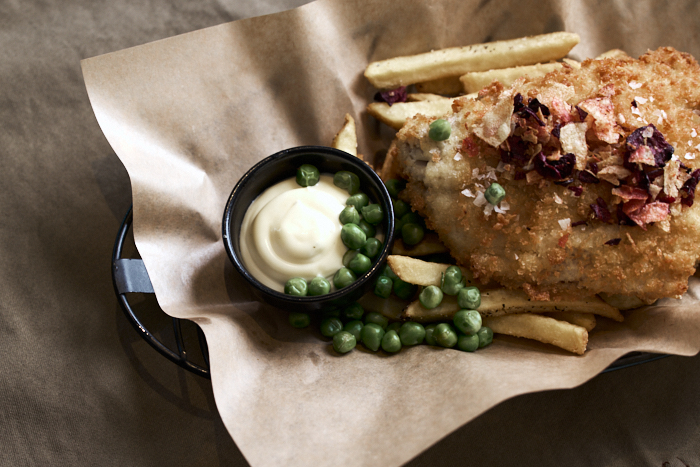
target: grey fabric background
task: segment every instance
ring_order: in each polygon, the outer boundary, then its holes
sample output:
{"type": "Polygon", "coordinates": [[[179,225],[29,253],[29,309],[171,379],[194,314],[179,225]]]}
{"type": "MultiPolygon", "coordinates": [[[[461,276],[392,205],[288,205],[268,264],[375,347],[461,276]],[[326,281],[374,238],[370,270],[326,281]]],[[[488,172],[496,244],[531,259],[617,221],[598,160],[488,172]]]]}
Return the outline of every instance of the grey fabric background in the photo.
{"type": "MultiPolygon", "coordinates": [[[[302,0],[168,2],[164,1],[6,0],[0,3],[0,167],[2,171],[0,202],[0,465],[245,466],[246,461],[224,428],[216,409],[209,382],[174,366],[143,342],[125,319],[115,299],[110,272],[110,256],[116,232],[131,200],[128,176],[99,129],[87,99],[79,64],[81,59],[245,17],[274,12],[306,3],[302,0]]],[[[673,357],[602,375],[576,389],[527,395],[503,403],[452,434],[411,462],[411,466],[471,465],[580,466],[700,466],[700,358],[673,357]]],[[[387,430],[401,430],[387,416],[387,430]]]]}

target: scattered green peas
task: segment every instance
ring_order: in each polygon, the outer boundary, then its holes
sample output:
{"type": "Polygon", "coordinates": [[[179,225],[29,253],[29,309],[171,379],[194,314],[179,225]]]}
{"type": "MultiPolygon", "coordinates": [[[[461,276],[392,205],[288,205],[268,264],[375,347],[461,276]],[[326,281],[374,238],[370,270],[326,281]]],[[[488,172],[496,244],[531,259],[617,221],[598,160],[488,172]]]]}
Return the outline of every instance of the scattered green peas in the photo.
{"type": "Polygon", "coordinates": [[[499,204],[504,198],[506,194],[505,189],[498,183],[494,182],[485,190],[484,195],[486,199],[490,204],[495,205],[499,204]]]}
{"type": "Polygon", "coordinates": [[[393,209],[395,217],[400,219],[403,216],[411,212],[411,209],[407,202],[397,199],[393,201],[393,209]]]}
{"type": "Polygon", "coordinates": [[[345,324],[343,330],[352,334],[355,338],[357,342],[361,342],[361,332],[364,325],[361,320],[353,320],[345,324]]]}
{"type": "Polygon", "coordinates": [[[405,189],[406,185],[406,181],[397,179],[390,179],[385,182],[386,187],[391,197],[396,198],[401,191],[405,189]]]}
{"type": "Polygon", "coordinates": [[[309,164],[304,164],[297,169],[296,178],[297,184],[303,187],[312,186],[316,185],[320,178],[320,173],[318,169],[314,166],[309,164]]]}
{"type": "Polygon", "coordinates": [[[363,207],[369,205],[369,198],[365,193],[359,192],[349,197],[346,201],[346,205],[353,206],[359,211],[363,207]]]}
{"type": "Polygon", "coordinates": [[[493,339],[493,332],[490,328],[486,326],[482,326],[479,330],[476,335],[478,336],[479,340],[479,348],[482,348],[492,343],[493,339]]]}
{"type": "Polygon", "coordinates": [[[465,284],[462,279],[462,273],[460,268],[456,266],[449,266],[443,275],[442,280],[441,288],[445,294],[450,295],[458,295],[459,290],[463,288],[465,284]]]}
{"type": "Polygon", "coordinates": [[[386,329],[387,332],[392,330],[397,332],[398,334],[402,324],[399,322],[393,322],[388,325],[386,329]]]}
{"type": "Polygon", "coordinates": [[[418,224],[410,223],[403,223],[401,230],[401,234],[403,241],[406,245],[416,245],[424,238],[425,232],[422,226],[418,224]]]}
{"type": "Polygon", "coordinates": [[[306,280],[300,277],[295,277],[287,281],[284,288],[284,293],[294,296],[306,296],[308,291],[308,286],[306,280]]]}
{"type": "Polygon", "coordinates": [[[382,275],[383,275],[393,280],[398,279],[398,277],[393,271],[388,264],[386,264],[382,273],[382,275]]]}
{"type": "Polygon", "coordinates": [[[401,350],[401,346],[402,347],[400,338],[397,332],[392,330],[393,331],[386,332],[382,339],[381,344],[382,349],[387,352],[391,353],[395,353],[401,350]]]}
{"type": "Polygon", "coordinates": [[[377,312],[368,312],[365,316],[364,321],[365,325],[372,323],[377,325],[381,327],[382,329],[386,329],[389,323],[387,318],[381,314],[377,312]]]}
{"type": "Polygon", "coordinates": [[[384,214],[382,207],[378,204],[374,203],[368,205],[361,208],[361,212],[364,219],[370,224],[375,225],[379,223],[383,220],[384,214]]]}
{"type": "Polygon", "coordinates": [[[375,238],[367,238],[365,245],[361,246],[360,252],[370,258],[373,259],[382,251],[383,245],[381,241],[375,238]]]}
{"type": "Polygon", "coordinates": [[[333,347],[336,352],[343,354],[348,352],[355,348],[357,342],[355,336],[349,332],[344,331],[340,331],[333,336],[333,347]]]}
{"type": "Polygon", "coordinates": [[[412,298],[415,294],[417,290],[417,286],[414,285],[397,278],[393,280],[393,290],[396,296],[404,300],[408,300],[412,298]]]}
{"type": "Polygon", "coordinates": [[[476,351],[479,347],[480,339],[475,333],[474,335],[460,335],[458,338],[457,346],[460,350],[468,352],[472,352],[476,351]]]}
{"type": "Polygon", "coordinates": [[[368,239],[375,236],[376,234],[376,228],[363,219],[361,219],[359,224],[359,228],[363,231],[368,239]]]}
{"type": "Polygon", "coordinates": [[[339,318],[327,318],[322,321],[320,327],[321,334],[326,337],[332,337],[343,329],[343,325],[339,318]]]}
{"type": "Polygon", "coordinates": [[[295,312],[289,312],[289,322],[293,327],[298,328],[304,328],[310,325],[310,317],[307,313],[295,312]]]}
{"type": "Polygon", "coordinates": [[[391,293],[393,285],[392,280],[386,276],[380,275],[377,279],[375,283],[374,294],[382,298],[388,298],[391,293]]]}
{"type": "Polygon", "coordinates": [[[359,252],[356,250],[349,250],[343,255],[342,262],[343,266],[348,267],[350,262],[359,252]]]}
{"type": "Polygon", "coordinates": [[[357,279],[354,273],[349,269],[345,267],[341,267],[335,274],[333,278],[333,283],[337,289],[341,289],[353,283],[357,279]]]}
{"type": "Polygon", "coordinates": [[[357,320],[361,319],[364,313],[364,308],[358,303],[356,302],[345,308],[342,312],[342,314],[346,319],[353,320],[357,320]]]}
{"type": "Polygon", "coordinates": [[[477,310],[481,304],[481,295],[479,289],[476,287],[471,286],[469,287],[465,287],[459,290],[457,296],[458,304],[460,308],[477,310]]]}
{"type": "Polygon", "coordinates": [[[481,327],[482,323],[482,318],[478,311],[474,310],[460,309],[454,316],[453,321],[455,326],[462,332],[467,335],[475,335],[481,327]]]}
{"type": "Polygon", "coordinates": [[[429,136],[431,140],[438,141],[442,141],[447,140],[450,136],[451,132],[451,128],[450,123],[443,119],[438,119],[429,124],[429,136]]]}
{"type": "Polygon", "coordinates": [[[376,351],[380,348],[382,340],[385,334],[385,332],[383,328],[377,324],[373,323],[366,323],[361,331],[361,339],[365,347],[373,351],[376,351]]]}
{"type": "Polygon", "coordinates": [[[349,223],[342,226],[340,235],[343,242],[345,246],[351,250],[356,250],[362,247],[365,243],[367,238],[364,232],[360,229],[358,225],[353,223],[349,223]]]}
{"type": "Polygon", "coordinates": [[[406,322],[401,325],[399,335],[402,345],[417,345],[422,343],[424,339],[426,334],[426,330],[420,323],[414,322],[406,322]]]}
{"type": "Polygon", "coordinates": [[[424,327],[426,332],[424,340],[427,345],[436,346],[437,342],[434,335],[434,331],[437,326],[437,324],[430,324],[424,327]]]}
{"type": "Polygon", "coordinates": [[[344,225],[350,223],[358,225],[360,221],[360,214],[354,206],[346,206],[339,215],[340,222],[344,225]]]}
{"type": "Polygon", "coordinates": [[[441,303],[443,298],[443,294],[442,290],[438,286],[431,285],[424,288],[421,292],[419,296],[419,300],[422,306],[427,309],[431,309],[437,307],[441,303]]]}
{"type": "Polygon", "coordinates": [[[447,323],[439,323],[435,328],[433,332],[432,336],[435,340],[437,344],[443,347],[450,348],[454,347],[457,343],[458,339],[456,331],[447,323]]]}
{"type": "Polygon", "coordinates": [[[334,174],[333,182],[336,187],[347,190],[350,195],[354,195],[359,191],[360,183],[359,177],[355,174],[347,171],[340,171],[334,174]]]}
{"type": "Polygon", "coordinates": [[[372,266],[372,263],[369,257],[361,253],[357,253],[353,258],[353,259],[349,261],[348,268],[358,275],[358,276],[363,274],[370,270],[372,266]]]}
{"type": "Polygon", "coordinates": [[[326,278],[319,276],[317,276],[310,281],[308,285],[308,296],[316,296],[328,294],[330,292],[331,286],[330,282],[326,278]]]}

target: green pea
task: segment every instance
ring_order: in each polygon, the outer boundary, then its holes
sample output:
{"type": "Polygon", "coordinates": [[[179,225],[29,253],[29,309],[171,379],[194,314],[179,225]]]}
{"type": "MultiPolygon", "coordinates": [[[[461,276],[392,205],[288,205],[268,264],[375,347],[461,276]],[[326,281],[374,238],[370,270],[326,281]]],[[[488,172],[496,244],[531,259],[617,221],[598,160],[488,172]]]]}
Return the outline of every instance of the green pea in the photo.
{"type": "Polygon", "coordinates": [[[450,295],[457,295],[460,289],[464,287],[465,284],[462,283],[462,273],[460,268],[456,266],[449,266],[443,274],[441,288],[445,294],[450,295]]]}
{"type": "Polygon", "coordinates": [[[405,189],[406,185],[406,181],[397,179],[389,179],[385,183],[387,190],[392,197],[396,198],[401,191],[405,189]]]}
{"type": "Polygon", "coordinates": [[[361,342],[361,331],[364,325],[363,325],[362,321],[358,320],[353,320],[345,324],[343,330],[352,334],[355,338],[357,342],[361,342]]]}
{"type": "Polygon", "coordinates": [[[353,320],[357,320],[361,319],[364,313],[364,308],[358,303],[356,302],[342,310],[342,314],[346,319],[353,320]]]}
{"type": "Polygon", "coordinates": [[[342,189],[347,190],[350,195],[354,195],[359,191],[360,183],[359,177],[355,174],[347,171],[338,171],[334,176],[333,181],[334,185],[342,189]]]}
{"type": "Polygon", "coordinates": [[[499,204],[504,198],[506,194],[505,189],[498,183],[494,182],[485,190],[484,195],[486,199],[490,204],[495,205],[499,204]]]}
{"type": "Polygon", "coordinates": [[[322,321],[320,327],[321,334],[326,337],[332,337],[343,329],[343,325],[339,318],[327,318],[322,321]]]}
{"type": "Polygon", "coordinates": [[[396,219],[394,223],[394,234],[397,238],[401,237],[401,230],[404,224],[402,220],[400,219],[396,219]]]}
{"type": "Polygon", "coordinates": [[[386,276],[380,275],[377,279],[375,283],[374,294],[382,298],[388,298],[391,294],[392,289],[393,285],[392,280],[386,276]]]}
{"type": "Polygon", "coordinates": [[[318,169],[314,166],[309,164],[304,164],[297,169],[296,176],[296,180],[297,184],[303,187],[312,186],[316,185],[320,178],[320,173],[318,169]]]}
{"type": "Polygon", "coordinates": [[[426,334],[424,340],[427,345],[436,346],[437,342],[434,335],[434,331],[437,326],[437,324],[430,324],[426,326],[425,327],[426,334]]]}
{"type": "Polygon", "coordinates": [[[339,215],[340,222],[344,225],[350,223],[358,225],[360,221],[360,214],[354,206],[346,206],[339,215]]]}
{"type": "Polygon", "coordinates": [[[393,322],[388,325],[386,329],[387,332],[392,330],[397,332],[398,333],[401,327],[402,323],[398,322],[393,322]]]}
{"type": "Polygon", "coordinates": [[[372,323],[377,325],[381,327],[382,329],[386,329],[389,323],[387,318],[381,314],[377,312],[368,312],[365,316],[364,321],[365,325],[372,323]]]}
{"type": "Polygon", "coordinates": [[[390,331],[386,332],[382,339],[381,344],[382,349],[387,352],[391,353],[395,353],[401,351],[401,341],[399,336],[396,331],[390,331]]]}
{"type": "Polygon", "coordinates": [[[435,141],[442,141],[447,140],[450,136],[451,132],[451,128],[450,123],[443,119],[438,119],[429,124],[429,132],[428,136],[435,141]]]}
{"type": "Polygon", "coordinates": [[[437,307],[441,303],[443,298],[443,294],[442,290],[438,286],[431,285],[424,288],[421,292],[419,296],[419,300],[422,306],[427,309],[431,309],[437,307]]]}
{"type": "Polygon", "coordinates": [[[368,238],[364,246],[360,250],[363,254],[370,258],[374,259],[381,251],[383,247],[383,245],[381,241],[375,238],[368,238]]]}
{"type": "Polygon", "coordinates": [[[356,279],[355,275],[349,268],[341,267],[335,274],[333,278],[333,283],[337,289],[341,289],[353,283],[356,279]]]}
{"type": "Polygon", "coordinates": [[[409,223],[403,225],[401,230],[401,234],[403,241],[406,245],[415,245],[419,243],[424,238],[425,232],[422,226],[417,224],[409,223]]]}
{"type": "Polygon", "coordinates": [[[492,343],[493,339],[493,332],[490,328],[486,326],[482,326],[479,330],[476,335],[478,336],[479,340],[479,348],[482,348],[492,343]]]}
{"type": "Polygon", "coordinates": [[[458,338],[457,346],[460,350],[468,352],[472,352],[476,351],[479,347],[479,337],[475,334],[473,335],[460,335],[458,338]]]}
{"type": "Polygon", "coordinates": [[[350,205],[355,207],[359,211],[363,207],[369,205],[369,200],[368,196],[364,193],[359,192],[349,197],[346,201],[346,205],[350,205]]]}
{"type": "Polygon", "coordinates": [[[352,250],[356,250],[362,247],[365,243],[367,238],[364,232],[360,229],[358,225],[353,223],[349,223],[344,225],[341,229],[341,239],[346,247],[352,250]]]}
{"type": "Polygon", "coordinates": [[[481,328],[482,322],[482,318],[478,311],[475,310],[461,309],[454,315],[453,320],[455,326],[462,332],[467,335],[474,335],[481,328]]]}
{"type": "Polygon", "coordinates": [[[361,339],[363,344],[369,349],[373,351],[377,351],[381,347],[382,338],[384,337],[385,333],[384,329],[379,325],[374,323],[366,323],[361,331],[361,339]]]}
{"type": "Polygon", "coordinates": [[[304,328],[310,325],[310,317],[307,313],[295,312],[289,312],[289,322],[293,327],[298,328],[304,328]]]}
{"type": "Polygon", "coordinates": [[[328,294],[330,292],[331,286],[330,282],[326,278],[318,276],[311,280],[308,286],[308,296],[316,296],[328,294]]]}
{"type": "Polygon", "coordinates": [[[300,277],[295,277],[287,281],[284,288],[284,293],[294,296],[306,296],[308,291],[308,286],[306,280],[300,277]]]}
{"type": "Polygon", "coordinates": [[[409,204],[399,199],[395,199],[397,200],[393,200],[393,209],[395,218],[400,218],[405,215],[409,213],[411,209],[409,204]]]}
{"type": "Polygon", "coordinates": [[[374,225],[378,224],[383,220],[384,214],[382,207],[378,204],[370,204],[361,208],[361,212],[364,219],[370,224],[374,225]]]}
{"type": "Polygon", "coordinates": [[[414,285],[397,278],[393,280],[393,290],[396,296],[404,300],[408,300],[412,298],[415,294],[417,290],[417,286],[414,285]]]}
{"type": "Polygon", "coordinates": [[[358,275],[358,276],[363,274],[370,270],[372,266],[372,263],[369,257],[361,253],[357,253],[349,263],[348,268],[358,275]]]}
{"type": "Polygon", "coordinates": [[[398,277],[393,271],[388,264],[386,264],[382,273],[382,275],[383,275],[393,280],[398,279],[398,277]]]}
{"type": "Polygon", "coordinates": [[[417,224],[424,227],[424,221],[422,217],[416,213],[414,212],[410,212],[401,217],[401,220],[403,224],[403,225],[411,223],[413,224],[417,224]]]}
{"type": "Polygon", "coordinates": [[[356,250],[349,250],[343,255],[342,262],[343,266],[348,267],[349,267],[350,262],[359,252],[356,250]]]}
{"type": "Polygon", "coordinates": [[[340,331],[333,336],[333,347],[336,352],[343,354],[348,352],[354,349],[357,342],[355,336],[349,332],[344,331],[340,331]]]}
{"type": "Polygon", "coordinates": [[[368,239],[375,236],[376,234],[376,228],[363,219],[361,219],[359,224],[359,228],[363,231],[368,239]]]}
{"type": "Polygon", "coordinates": [[[456,331],[447,323],[441,323],[436,326],[433,332],[432,336],[435,340],[437,344],[443,347],[450,348],[454,347],[457,343],[458,339],[456,331]]]}
{"type": "Polygon", "coordinates": [[[459,290],[457,297],[460,308],[470,309],[477,310],[481,304],[481,297],[479,289],[476,287],[471,286],[469,287],[465,287],[459,290]]]}
{"type": "Polygon", "coordinates": [[[425,329],[420,323],[414,322],[405,322],[400,328],[399,335],[402,345],[417,345],[423,343],[426,333],[425,329]]]}

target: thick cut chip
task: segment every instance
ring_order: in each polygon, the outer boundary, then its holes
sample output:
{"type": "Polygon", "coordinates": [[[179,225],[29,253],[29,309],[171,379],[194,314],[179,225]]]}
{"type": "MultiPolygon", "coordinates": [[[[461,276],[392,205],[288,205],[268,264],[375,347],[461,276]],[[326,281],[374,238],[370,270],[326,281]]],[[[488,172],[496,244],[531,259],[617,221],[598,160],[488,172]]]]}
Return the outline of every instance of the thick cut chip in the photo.
{"type": "MultiPolygon", "coordinates": [[[[442,276],[450,264],[428,262],[406,256],[390,255],[388,258],[388,263],[393,272],[402,280],[411,284],[425,286],[434,285],[439,287],[441,284],[442,276]]],[[[460,268],[465,279],[468,285],[472,285],[474,281],[470,272],[464,268],[460,268]]]]}
{"type": "Polygon", "coordinates": [[[349,114],[345,114],[345,120],[343,126],[334,138],[331,145],[332,147],[346,152],[357,157],[357,140],[355,120],[349,114]]]}
{"type": "Polygon", "coordinates": [[[392,89],[402,86],[461,75],[475,71],[485,71],[490,69],[534,64],[563,58],[580,40],[577,34],[565,32],[557,32],[549,34],[461,47],[448,48],[411,56],[398,57],[370,63],[365,71],[365,75],[372,85],[379,89],[392,89]]]}
{"type": "Polygon", "coordinates": [[[541,63],[533,65],[496,69],[480,72],[472,72],[461,76],[460,79],[465,93],[475,93],[495,81],[499,82],[504,86],[509,86],[513,84],[516,79],[527,76],[532,78],[542,76],[561,67],[562,63],[541,63]]]}
{"type": "Polygon", "coordinates": [[[596,324],[596,320],[595,315],[587,313],[569,312],[554,312],[552,313],[547,313],[547,316],[554,318],[561,321],[565,321],[572,324],[583,327],[589,332],[595,328],[596,324]]]}
{"type": "Polygon", "coordinates": [[[585,351],[588,341],[588,333],[585,328],[567,322],[536,314],[512,314],[501,316],[484,318],[483,325],[490,327],[495,334],[501,334],[532,339],[544,343],[551,344],[576,354],[582,355],[585,351]]]}
{"type": "Polygon", "coordinates": [[[426,101],[437,101],[449,99],[449,98],[438,94],[430,93],[408,93],[407,96],[407,101],[411,102],[426,101]]]}
{"type": "Polygon", "coordinates": [[[366,312],[377,312],[392,320],[399,320],[403,311],[410,302],[400,299],[392,294],[387,299],[379,297],[372,292],[369,292],[360,298],[358,302],[366,312]]]}
{"type": "Polygon", "coordinates": [[[374,102],[369,104],[367,108],[368,112],[378,120],[398,130],[405,124],[407,120],[419,114],[423,115],[430,118],[440,117],[451,111],[452,103],[450,99],[397,103],[390,106],[383,102],[374,102]]]}

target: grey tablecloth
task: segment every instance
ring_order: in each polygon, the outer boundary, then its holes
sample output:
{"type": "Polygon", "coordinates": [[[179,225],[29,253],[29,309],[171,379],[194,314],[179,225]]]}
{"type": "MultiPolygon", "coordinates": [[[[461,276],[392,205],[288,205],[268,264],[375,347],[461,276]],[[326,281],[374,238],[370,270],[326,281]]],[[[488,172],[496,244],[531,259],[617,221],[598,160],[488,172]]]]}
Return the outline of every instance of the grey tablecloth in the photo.
{"type": "MultiPolygon", "coordinates": [[[[172,365],[143,342],[121,314],[111,284],[110,255],[117,228],[131,201],[128,176],[103,136],[92,113],[82,81],[79,60],[243,17],[273,12],[303,4],[303,0],[168,2],[164,1],[8,0],[0,3],[0,165],[2,172],[0,203],[0,465],[100,465],[157,466],[164,465],[239,466],[248,465],[218,417],[209,382],[172,365]]],[[[527,395],[503,403],[452,434],[411,462],[411,466],[466,465],[557,466],[561,465],[658,466],[700,466],[700,358],[672,357],[599,376],[577,389],[527,395]]]]}

